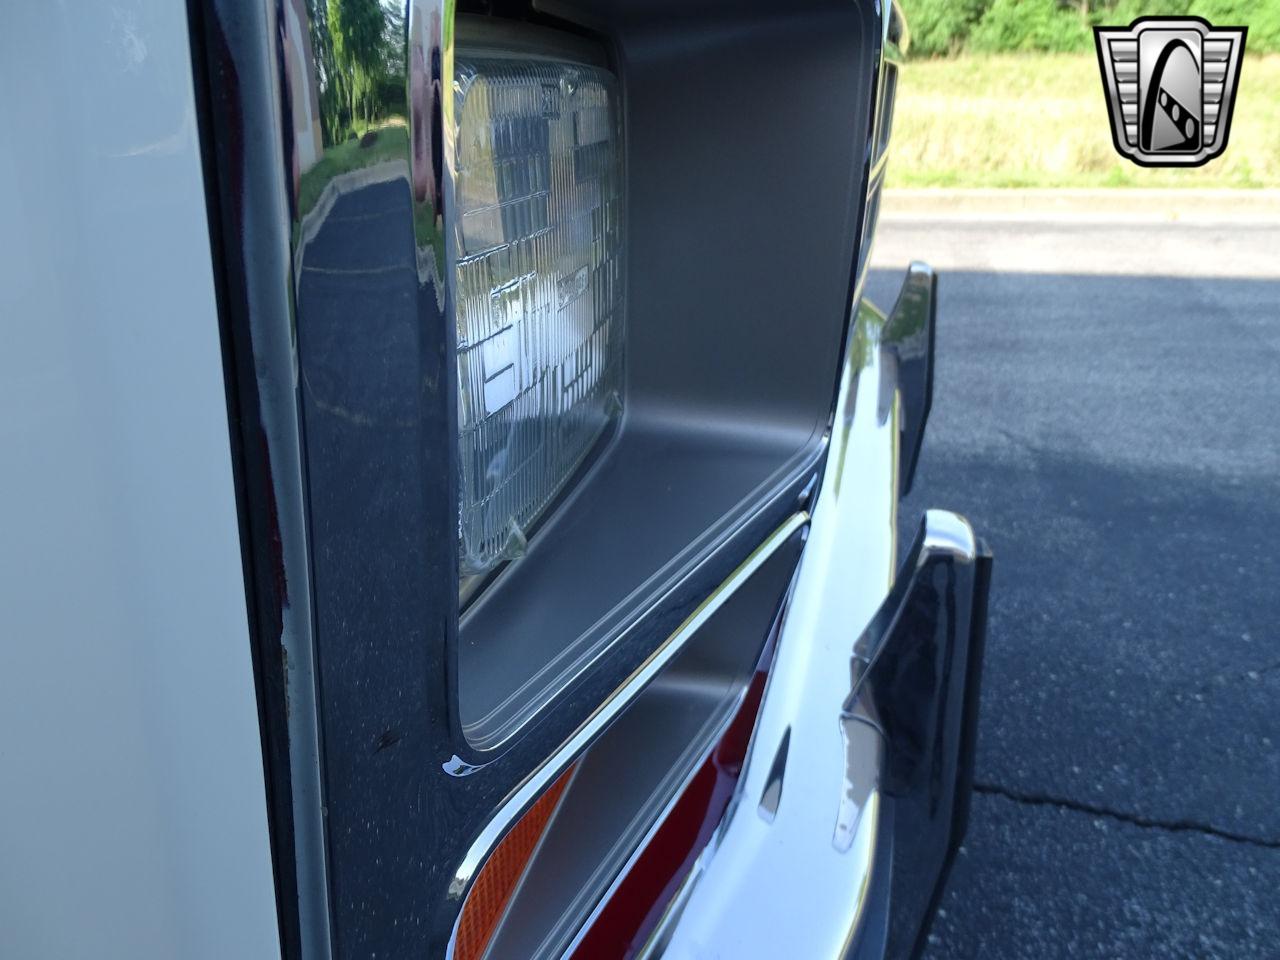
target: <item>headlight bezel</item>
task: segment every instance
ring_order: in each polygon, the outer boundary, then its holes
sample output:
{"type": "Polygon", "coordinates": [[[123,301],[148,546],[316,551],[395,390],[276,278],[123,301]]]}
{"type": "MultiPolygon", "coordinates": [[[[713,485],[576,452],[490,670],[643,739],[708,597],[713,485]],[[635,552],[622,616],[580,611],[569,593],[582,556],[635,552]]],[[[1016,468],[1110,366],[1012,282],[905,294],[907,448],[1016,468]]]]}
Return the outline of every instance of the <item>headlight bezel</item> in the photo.
{"type": "MultiPolygon", "coordinates": [[[[762,33],[751,35],[760,62],[750,71],[738,50],[689,59],[653,49],[648,60],[602,42],[598,48],[619,79],[624,133],[627,283],[624,415],[545,510],[521,557],[465,584],[451,661],[451,714],[466,762],[488,762],[565,703],[597,704],[677,626],[690,609],[684,601],[717,584],[731,568],[721,565],[748,552],[803,501],[823,454],[853,283],[855,238],[842,236],[856,216],[814,184],[842,182],[851,210],[859,210],[859,179],[848,160],[862,138],[834,138],[822,117],[793,111],[783,73],[773,45],[762,33]],[[816,239],[813,248],[784,240],[794,228],[816,239]],[[761,140],[758,117],[778,122],[761,140]],[[789,277],[785,284],[768,277],[775,267],[789,277]],[[779,230],[783,245],[761,245],[779,230]]],[[[807,69],[853,89],[865,79],[847,61],[823,55],[807,69]]],[[[502,31],[515,51],[527,24],[486,22],[490,43],[502,31]]],[[[458,50],[465,48],[468,17],[458,16],[458,50]]]]}

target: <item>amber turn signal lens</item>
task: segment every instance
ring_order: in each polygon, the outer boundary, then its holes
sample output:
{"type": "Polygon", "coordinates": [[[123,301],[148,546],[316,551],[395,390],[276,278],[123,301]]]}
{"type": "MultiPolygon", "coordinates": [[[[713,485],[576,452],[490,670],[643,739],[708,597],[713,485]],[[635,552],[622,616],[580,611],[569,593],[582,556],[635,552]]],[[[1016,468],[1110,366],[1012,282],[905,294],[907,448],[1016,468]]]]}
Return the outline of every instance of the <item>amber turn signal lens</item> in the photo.
{"type": "Polygon", "coordinates": [[[482,957],[531,858],[557,806],[574,770],[571,766],[547,789],[512,827],[496,847],[476,878],[462,908],[453,955],[454,960],[478,960],[482,957]]]}

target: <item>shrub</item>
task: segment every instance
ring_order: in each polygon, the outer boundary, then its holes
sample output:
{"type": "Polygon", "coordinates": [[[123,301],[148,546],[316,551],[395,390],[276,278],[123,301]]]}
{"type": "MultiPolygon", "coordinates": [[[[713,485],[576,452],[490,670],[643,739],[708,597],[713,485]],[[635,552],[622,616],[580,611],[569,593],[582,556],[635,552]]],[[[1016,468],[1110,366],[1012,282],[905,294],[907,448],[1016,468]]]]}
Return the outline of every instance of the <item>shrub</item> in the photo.
{"type": "Polygon", "coordinates": [[[1195,15],[1221,26],[1245,25],[1249,27],[1248,50],[1255,53],[1280,51],[1280,0],[902,0],[912,40],[910,52],[914,58],[956,54],[962,51],[989,52],[1032,51],[1069,52],[1093,50],[1092,29],[1093,25],[1126,25],[1141,16],[1168,16],[1195,15]]]}
{"type": "Polygon", "coordinates": [[[1253,0],[1249,3],[1242,0],[1194,0],[1189,5],[1191,14],[1202,17],[1215,25],[1227,26],[1244,25],[1249,28],[1246,40],[1246,49],[1256,53],[1280,51],[1280,0],[1253,0]]]}
{"type": "Polygon", "coordinates": [[[991,0],[904,0],[904,10],[911,37],[910,53],[914,56],[934,56],[958,53],[972,28],[978,23],[991,0]]]}
{"type": "Polygon", "coordinates": [[[1093,44],[1090,20],[1078,8],[1061,6],[1054,0],[994,0],[970,35],[967,48],[981,52],[1023,51],[1071,52],[1091,49],[1093,44]]]}
{"type": "Polygon", "coordinates": [[[1193,0],[1137,0],[1120,0],[1109,4],[1097,4],[1093,19],[1096,24],[1103,25],[1126,26],[1137,18],[1145,16],[1182,16],[1187,14],[1193,0]]]}

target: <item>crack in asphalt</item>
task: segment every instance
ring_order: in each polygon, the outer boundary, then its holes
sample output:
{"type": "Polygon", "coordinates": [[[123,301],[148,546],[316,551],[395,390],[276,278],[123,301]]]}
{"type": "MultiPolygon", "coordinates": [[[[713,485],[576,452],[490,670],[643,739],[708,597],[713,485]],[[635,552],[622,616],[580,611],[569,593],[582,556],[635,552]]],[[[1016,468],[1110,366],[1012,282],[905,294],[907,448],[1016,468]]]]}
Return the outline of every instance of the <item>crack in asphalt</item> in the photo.
{"type": "Polygon", "coordinates": [[[1143,828],[1163,830],[1170,832],[1194,833],[1265,849],[1280,850],[1280,839],[1272,839],[1239,833],[1192,820],[1164,820],[1111,809],[1080,801],[1039,793],[1031,793],[1014,790],[993,784],[975,782],[973,786],[974,793],[999,796],[1021,805],[1054,807],[1106,818],[1143,828]]]}

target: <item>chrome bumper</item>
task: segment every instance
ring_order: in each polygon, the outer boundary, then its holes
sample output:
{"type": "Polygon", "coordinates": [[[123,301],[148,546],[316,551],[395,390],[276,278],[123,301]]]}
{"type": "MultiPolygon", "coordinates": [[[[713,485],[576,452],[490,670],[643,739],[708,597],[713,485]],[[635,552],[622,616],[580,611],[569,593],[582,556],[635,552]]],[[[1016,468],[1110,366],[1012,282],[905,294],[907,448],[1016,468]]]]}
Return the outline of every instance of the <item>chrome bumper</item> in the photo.
{"type": "Polygon", "coordinates": [[[950,512],[930,511],[900,571],[896,562],[897,502],[913,462],[928,405],[903,394],[918,372],[919,351],[904,350],[902,331],[932,348],[933,274],[917,264],[890,319],[864,301],[847,350],[828,459],[808,539],[782,624],[777,652],[737,797],[649,944],[649,956],[908,957],[924,942],[929,920],[967,822],[990,559],[966,521],[950,512]],[[928,329],[921,329],[907,312],[926,312],[928,329]]]}

